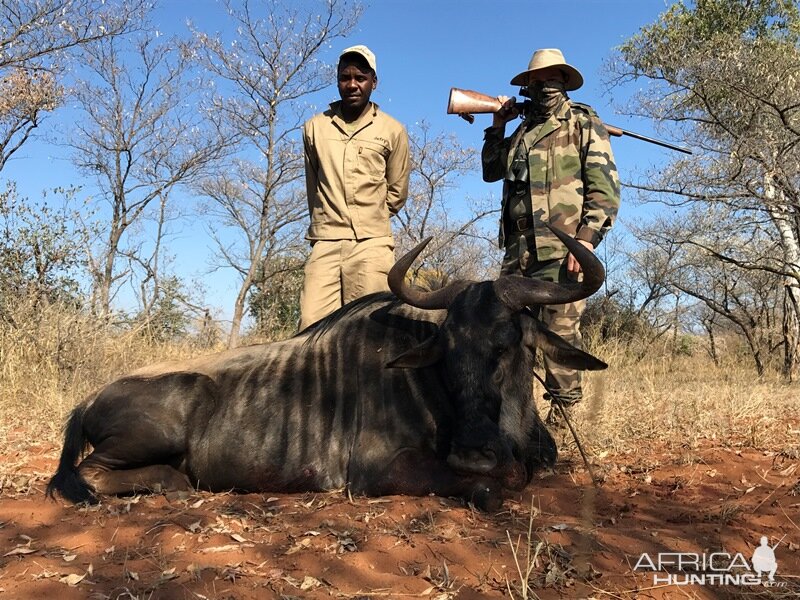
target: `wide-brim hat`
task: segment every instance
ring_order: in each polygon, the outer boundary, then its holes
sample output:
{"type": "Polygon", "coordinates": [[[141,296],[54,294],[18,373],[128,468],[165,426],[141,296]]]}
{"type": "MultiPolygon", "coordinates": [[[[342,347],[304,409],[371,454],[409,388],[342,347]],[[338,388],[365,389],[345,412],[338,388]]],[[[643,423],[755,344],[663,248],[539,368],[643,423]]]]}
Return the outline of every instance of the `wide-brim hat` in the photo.
{"type": "Polygon", "coordinates": [[[562,52],[558,49],[541,49],[534,52],[529,63],[527,70],[520,73],[511,80],[511,85],[528,85],[529,75],[535,71],[550,67],[556,67],[563,71],[566,77],[565,90],[569,91],[579,89],[583,84],[583,77],[579,71],[574,67],[566,63],[562,52]]]}
{"type": "Polygon", "coordinates": [[[377,74],[376,56],[369,48],[364,45],[356,45],[347,48],[341,52],[339,59],[340,61],[346,55],[351,54],[355,54],[359,55],[365,59],[369,67],[377,74]]]}

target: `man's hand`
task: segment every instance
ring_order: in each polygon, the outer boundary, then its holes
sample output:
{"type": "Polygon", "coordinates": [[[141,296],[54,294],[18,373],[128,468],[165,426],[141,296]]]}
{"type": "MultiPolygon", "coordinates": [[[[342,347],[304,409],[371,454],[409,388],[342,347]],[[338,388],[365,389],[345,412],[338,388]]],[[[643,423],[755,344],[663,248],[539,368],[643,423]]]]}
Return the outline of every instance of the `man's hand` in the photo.
{"type": "MultiPolygon", "coordinates": [[[[578,273],[582,272],[581,266],[572,254],[570,253],[567,258],[567,269],[568,273],[578,274],[578,273]]],[[[595,250],[594,249],[594,245],[589,242],[582,240],[576,240],[591,251],[595,250]]]]}
{"type": "Polygon", "coordinates": [[[497,112],[493,113],[493,127],[502,127],[504,128],[507,122],[519,116],[520,112],[516,105],[515,99],[510,97],[501,95],[502,96],[497,96],[497,100],[503,105],[501,107],[497,112]]]}

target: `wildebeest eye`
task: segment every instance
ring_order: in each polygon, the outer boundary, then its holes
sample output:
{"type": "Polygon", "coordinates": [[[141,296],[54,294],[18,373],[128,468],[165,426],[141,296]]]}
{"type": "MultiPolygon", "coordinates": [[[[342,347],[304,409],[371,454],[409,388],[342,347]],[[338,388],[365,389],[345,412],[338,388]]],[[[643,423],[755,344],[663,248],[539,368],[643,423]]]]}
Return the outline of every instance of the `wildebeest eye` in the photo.
{"type": "Polygon", "coordinates": [[[509,349],[519,344],[521,337],[521,332],[511,324],[504,324],[495,331],[491,337],[490,353],[493,358],[497,359],[509,349]]]}
{"type": "Polygon", "coordinates": [[[493,336],[493,341],[497,346],[501,346],[503,351],[507,348],[518,344],[521,339],[521,332],[518,327],[511,323],[505,323],[498,327],[493,336]]]}

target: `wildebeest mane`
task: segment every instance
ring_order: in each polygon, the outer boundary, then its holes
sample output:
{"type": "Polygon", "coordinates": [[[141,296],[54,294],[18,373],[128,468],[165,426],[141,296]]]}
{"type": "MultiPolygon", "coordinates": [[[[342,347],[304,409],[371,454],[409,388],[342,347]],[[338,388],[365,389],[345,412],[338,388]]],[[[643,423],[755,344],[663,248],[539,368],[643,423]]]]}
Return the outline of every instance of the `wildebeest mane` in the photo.
{"type": "Polygon", "coordinates": [[[389,292],[378,292],[360,298],[351,302],[302,331],[297,335],[309,334],[303,345],[308,347],[321,343],[321,339],[333,330],[338,324],[352,319],[358,313],[363,310],[371,310],[368,319],[390,329],[404,331],[419,341],[435,332],[436,312],[424,311],[411,307],[401,301],[389,292]]]}
{"type": "Polygon", "coordinates": [[[340,321],[346,319],[352,314],[360,310],[367,304],[372,304],[375,300],[382,299],[390,300],[395,297],[389,292],[377,292],[357,299],[345,305],[327,316],[312,324],[298,334],[310,333],[305,345],[314,344],[340,321]]]}

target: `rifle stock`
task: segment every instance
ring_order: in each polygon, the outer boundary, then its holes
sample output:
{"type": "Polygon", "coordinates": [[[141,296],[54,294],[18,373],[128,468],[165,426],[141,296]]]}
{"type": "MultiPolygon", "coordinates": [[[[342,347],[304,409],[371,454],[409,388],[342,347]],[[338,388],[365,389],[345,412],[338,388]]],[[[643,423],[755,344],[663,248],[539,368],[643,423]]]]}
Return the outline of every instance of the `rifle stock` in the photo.
{"type": "MultiPolygon", "coordinates": [[[[475,122],[473,114],[496,113],[502,105],[497,98],[475,91],[456,88],[451,88],[447,110],[447,114],[456,114],[471,123],[475,122]]],[[[617,137],[626,136],[688,154],[693,154],[690,149],[676,145],[604,123],[609,135],[617,137]]],[[[512,98],[516,104],[516,99],[512,98]]]]}

